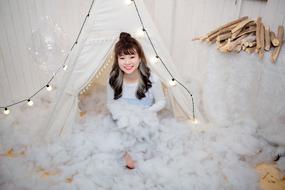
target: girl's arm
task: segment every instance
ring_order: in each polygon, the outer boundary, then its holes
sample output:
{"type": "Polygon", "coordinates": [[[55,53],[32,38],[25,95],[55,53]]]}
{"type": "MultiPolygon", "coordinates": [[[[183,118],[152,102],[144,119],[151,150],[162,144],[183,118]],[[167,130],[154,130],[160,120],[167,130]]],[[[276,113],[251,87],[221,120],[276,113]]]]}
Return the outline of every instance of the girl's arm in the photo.
{"type": "Polygon", "coordinates": [[[157,112],[164,108],[166,104],[166,100],[164,95],[161,82],[158,76],[152,74],[152,86],[151,90],[153,94],[154,98],[154,103],[150,108],[149,106],[148,110],[153,112],[157,112]]]}

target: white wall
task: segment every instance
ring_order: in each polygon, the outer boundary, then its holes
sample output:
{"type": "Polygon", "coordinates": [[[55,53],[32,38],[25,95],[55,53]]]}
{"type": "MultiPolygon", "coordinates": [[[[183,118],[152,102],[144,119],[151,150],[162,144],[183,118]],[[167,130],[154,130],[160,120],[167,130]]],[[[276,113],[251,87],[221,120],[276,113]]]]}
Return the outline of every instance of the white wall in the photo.
{"type": "Polygon", "coordinates": [[[199,1],[189,0],[179,0],[175,1],[167,0],[145,0],[146,4],[173,58],[184,77],[190,81],[197,107],[208,120],[225,124],[232,121],[239,122],[243,120],[254,119],[261,128],[264,135],[273,141],[284,144],[285,128],[285,103],[284,99],[285,93],[285,80],[284,76],[285,70],[285,52],[283,48],[276,64],[271,64],[267,52],[264,60],[260,61],[256,55],[249,55],[245,53],[235,54],[222,54],[215,50],[215,45],[211,45],[197,41],[190,41],[194,37],[203,35],[217,27],[238,17],[245,16],[255,19],[260,15],[263,19],[264,23],[276,32],[278,25],[285,25],[285,1],[281,0],[270,0],[266,1],[250,0],[203,0],[199,1]]]}
{"type": "MultiPolygon", "coordinates": [[[[248,16],[253,19],[255,19],[259,16],[261,16],[266,24],[276,31],[278,25],[284,25],[285,15],[284,8],[285,10],[285,1],[281,0],[268,0],[268,2],[259,0],[214,0],[216,1],[206,0],[197,1],[193,0],[175,0],[177,1],[169,0],[145,0],[146,5],[164,40],[174,59],[180,66],[181,70],[186,76],[190,74],[183,72],[189,70],[189,66],[194,67],[190,70],[197,69],[197,52],[195,50],[196,42],[192,42],[191,39],[198,36],[203,35],[217,27],[238,17],[244,16],[248,16]],[[188,64],[190,60],[192,64],[188,64]]],[[[192,75],[199,78],[199,76],[195,76],[196,70],[192,75]]]]}
{"type": "MultiPolygon", "coordinates": [[[[275,30],[282,23],[284,27],[285,9],[285,0],[270,0],[266,1],[252,0],[175,0],[144,0],[149,11],[158,29],[178,68],[186,79],[191,82],[190,87],[192,88],[198,109],[208,119],[220,122],[245,117],[252,117],[258,121],[259,125],[269,125],[275,122],[277,126],[285,124],[285,111],[284,98],[285,94],[284,63],[284,47],[278,62],[274,65],[258,61],[257,56],[241,55],[226,55],[217,54],[214,46],[190,40],[194,37],[202,35],[222,24],[241,16],[247,15],[255,20],[257,16],[262,16],[265,23],[275,30]]],[[[27,49],[31,36],[31,32],[37,28],[41,22],[40,17],[50,16],[70,38],[70,46],[74,40],[92,0],[0,0],[0,6],[0,85],[0,106],[4,106],[24,98],[27,98],[47,82],[53,73],[44,73],[33,60],[27,49]]]]}

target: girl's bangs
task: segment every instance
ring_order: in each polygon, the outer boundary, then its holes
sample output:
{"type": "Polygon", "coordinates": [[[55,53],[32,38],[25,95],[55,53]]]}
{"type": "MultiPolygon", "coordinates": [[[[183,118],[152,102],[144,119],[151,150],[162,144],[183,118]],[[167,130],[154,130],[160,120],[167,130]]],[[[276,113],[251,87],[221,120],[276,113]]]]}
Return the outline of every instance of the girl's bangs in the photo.
{"type": "Polygon", "coordinates": [[[137,53],[136,49],[132,47],[128,48],[125,48],[121,50],[119,54],[120,56],[123,55],[133,55],[137,53]]]}

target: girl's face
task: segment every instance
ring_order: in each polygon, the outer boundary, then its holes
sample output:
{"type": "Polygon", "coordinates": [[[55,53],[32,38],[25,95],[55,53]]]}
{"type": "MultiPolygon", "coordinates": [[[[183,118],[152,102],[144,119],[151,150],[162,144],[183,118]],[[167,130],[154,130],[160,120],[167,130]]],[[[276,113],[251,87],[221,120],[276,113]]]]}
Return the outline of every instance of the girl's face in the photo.
{"type": "Polygon", "coordinates": [[[128,55],[123,54],[118,56],[118,63],[121,70],[126,74],[131,74],[135,71],[137,70],[141,60],[138,55],[136,51],[134,51],[134,54],[128,55]]]}

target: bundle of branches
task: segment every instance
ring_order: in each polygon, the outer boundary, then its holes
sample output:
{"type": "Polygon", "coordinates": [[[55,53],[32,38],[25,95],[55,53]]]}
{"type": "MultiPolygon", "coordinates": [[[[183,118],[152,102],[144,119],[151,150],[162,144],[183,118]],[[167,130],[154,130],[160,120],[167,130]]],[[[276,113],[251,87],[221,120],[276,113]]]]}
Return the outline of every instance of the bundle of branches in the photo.
{"type": "Polygon", "coordinates": [[[221,26],[210,32],[204,36],[195,38],[192,40],[197,40],[206,41],[210,43],[216,43],[217,49],[223,52],[236,52],[245,51],[249,53],[257,53],[260,59],[263,59],[265,51],[269,51],[272,49],[271,55],[271,59],[272,63],[275,63],[280,52],[282,44],[283,44],[284,28],[282,25],[278,26],[277,35],[272,31],[271,31],[269,27],[264,25],[260,16],[256,20],[252,20],[246,16],[232,21],[221,26]]]}

